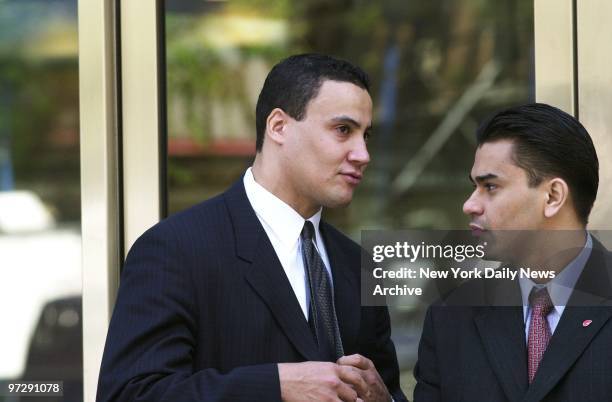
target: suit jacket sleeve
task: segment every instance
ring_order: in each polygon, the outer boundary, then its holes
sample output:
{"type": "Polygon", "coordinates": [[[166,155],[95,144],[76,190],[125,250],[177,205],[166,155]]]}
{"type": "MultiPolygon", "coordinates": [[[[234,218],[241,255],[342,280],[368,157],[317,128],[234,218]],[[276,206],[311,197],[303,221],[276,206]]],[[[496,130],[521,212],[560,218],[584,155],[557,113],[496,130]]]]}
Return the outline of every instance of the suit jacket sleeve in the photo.
{"type": "Polygon", "coordinates": [[[189,265],[181,260],[182,254],[172,240],[176,238],[169,227],[162,231],[154,228],[143,235],[132,248],[127,258],[122,274],[120,287],[108,334],[100,373],[97,396],[97,401],[182,401],[280,401],[280,389],[277,364],[266,364],[235,368],[231,371],[222,373],[214,369],[194,371],[192,357],[197,351],[198,311],[189,265]]]}
{"type": "Polygon", "coordinates": [[[435,348],[435,337],[432,313],[432,307],[430,306],[427,311],[422,332],[418,353],[418,360],[415,366],[414,375],[417,382],[414,393],[414,402],[441,402],[440,379],[437,363],[438,360],[435,348]]]}
{"type": "MultiPolygon", "coordinates": [[[[369,299],[366,304],[370,304],[373,300],[375,305],[361,305],[361,320],[360,337],[363,343],[361,347],[357,352],[362,354],[373,362],[378,372],[395,402],[407,401],[406,397],[401,389],[399,369],[395,346],[391,337],[391,322],[385,296],[375,300],[369,299]]],[[[358,283],[361,284],[357,298],[362,298],[364,289],[373,289],[381,282],[372,275],[373,268],[371,255],[357,244],[353,244],[355,251],[346,255],[357,256],[352,265],[360,267],[358,283]]],[[[360,303],[364,304],[363,298],[360,303]]]]}
{"type": "Polygon", "coordinates": [[[387,306],[378,306],[376,307],[364,307],[373,311],[376,315],[377,340],[375,349],[370,356],[366,356],[372,360],[394,401],[397,402],[407,401],[406,397],[400,387],[399,374],[399,370],[395,347],[391,338],[391,329],[389,313],[387,306]]]}

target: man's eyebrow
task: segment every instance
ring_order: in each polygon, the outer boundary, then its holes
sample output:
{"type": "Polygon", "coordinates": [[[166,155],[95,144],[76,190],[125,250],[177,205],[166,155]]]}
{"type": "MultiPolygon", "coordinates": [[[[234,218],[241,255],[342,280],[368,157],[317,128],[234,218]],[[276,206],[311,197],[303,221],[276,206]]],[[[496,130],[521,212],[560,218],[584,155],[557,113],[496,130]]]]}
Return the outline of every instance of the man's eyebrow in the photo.
{"type": "MultiPolygon", "coordinates": [[[[362,128],[361,124],[354,119],[348,116],[344,115],[340,116],[338,116],[331,119],[332,122],[337,123],[343,123],[348,124],[356,128],[362,128]]],[[[372,128],[371,124],[366,127],[366,131],[372,128]]]]}
{"type": "Polygon", "coordinates": [[[468,175],[469,180],[473,183],[475,182],[480,183],[492,179],[497,179],[498,177],[497,175],[490,173],[488,173],[488,174],[476,176],[473,180],[471,176],[472,175],[468,175]]]}

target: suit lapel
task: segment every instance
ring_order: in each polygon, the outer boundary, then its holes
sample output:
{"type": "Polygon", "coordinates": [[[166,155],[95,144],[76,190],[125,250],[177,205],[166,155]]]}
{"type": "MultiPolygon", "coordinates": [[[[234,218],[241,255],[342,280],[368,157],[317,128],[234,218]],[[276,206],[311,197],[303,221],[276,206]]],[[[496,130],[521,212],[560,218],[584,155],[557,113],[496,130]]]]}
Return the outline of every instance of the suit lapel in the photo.
{"type": "Polygon", "coordinates": [[[525,337],[523,322],[523,312],[521,306],[496,306],[492,307],[475,307],[482,310],[481,313],[475,316],[474,320],[482,341],[487,356],[503,390],[510,401],[520,401],[527,389],[527,369],[525,337]]]}
{"type": "Polygon", "coordinates": [[[612,315],[611,308],[593,307],[577,307],[567,306],[541,362],[533,382],[530,386],[528,392],[525,396],[524,402],[531,401],[540,401],[559,381],[585,349],[598,332],[612,315]],[[587,327],[583,327],[582,323],[585,319],[589,319],[593,322],[587,327]]]}
{"type": "Polygon", "coordinates": [[[302,310],[279,260],[263,228],[249,202],[241,178],[224,195],[233,226],[235,239],[236,253],[239,258],[251,263],[251,267],[246,276],[246,280],[255,291],[264,301],[275,317],[287,337],[306,360],[320,360],[314,340],[302,310]]]}
{"type": "Polygon", "coordinates": [[[533,382],[523,401],[539,401],[554,387],[575,362],[603,326],[612,316],[612,309],[609,304],[612,297],[612,287],[610,283],[610,268],[606,258],[607,250],[594,238],[594,245],[589,259],[578,281],[543,357],[533,382]],[[590,325],[585,327],[581,324],[587,319],[592,321],[590,325]]]}
{"type": "Polygon", "coordinates": [[[345,253],[333,231],[327,223],[321,222],[320,228],[332,270],[334,293],[334,303],[341,336],[345,352],[356,350],[358,346],[354,343],[358,339],[358,335],[360,320],[360,287],[357,276],[351,274],[352,268],[358,273],[359,267],[351,267],[350,264],[360,264],[360,261],[355,259],[351,260],[345,253]]]}
{"type": "Polygon", "coordinates": [[[280,263],[267,236],[261,236],[257,253],[253,261],[251,269],[247,275],[246,279],[254,289],[266,303],[278,321],[283,331],[306,360],[320,360],[314,339],[303,312],[280,263]]]}

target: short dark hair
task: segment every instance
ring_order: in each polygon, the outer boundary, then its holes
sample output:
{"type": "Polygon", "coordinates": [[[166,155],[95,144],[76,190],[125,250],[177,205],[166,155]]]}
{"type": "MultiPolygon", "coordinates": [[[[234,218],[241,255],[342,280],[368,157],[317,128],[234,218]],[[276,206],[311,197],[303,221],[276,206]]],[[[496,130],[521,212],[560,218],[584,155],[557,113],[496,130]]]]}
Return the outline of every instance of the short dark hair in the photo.
{"type": "Polygon", "coordinates": [[[290,56],[274,66],[268,75],[259,96],[256,107],[256,151],[261,151],[264,139],[267,119],[273,108],[279,108],[298,121],[304,118],[308,102],[317,96],[320,88],[324,81],[328,80],[353,83],[369,92],[369,79],[366,73],[358,67],[348,62],[325,55],[311,53],[290,56]]]}
{"type": "Polygon", "coordinates": [[[496,113],[482,124],[477,131],[477,146],[505,138],[514,142],[513,159],[517,166],[526,171],[530,187],[538,186],[544,178],[559,177],[566,181],[570,189],[570,195],[578,218],[586,225],[597,194],[599,179],[599,166],[597,154],[591,138],[587,131],[577,119],[557,108],[543,103],[532,103],[509,108],[496,113]]]}

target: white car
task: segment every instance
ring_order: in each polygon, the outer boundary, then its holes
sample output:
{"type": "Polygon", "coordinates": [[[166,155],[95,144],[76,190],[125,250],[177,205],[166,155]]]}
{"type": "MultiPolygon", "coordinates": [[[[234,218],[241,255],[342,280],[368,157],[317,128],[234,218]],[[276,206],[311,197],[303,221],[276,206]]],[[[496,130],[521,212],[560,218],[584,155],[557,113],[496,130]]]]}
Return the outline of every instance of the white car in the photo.
{"type": "MultiPolygon", "coordinates": [[[[34,193],[25,191],[0,192],[0,315],[2,322],[0,349],[0,379],[18,379],[23,375],[30,342],[44,305],[51,301],[62,298],[80,296],[82,292],[81,271],[81,239],[79,226],[58,227],[48,209],[34,193]]],[[[79,320],[72,316],[56,316],[47,319],[56,320],[55,325],[80,325],[79,320]]]]}

